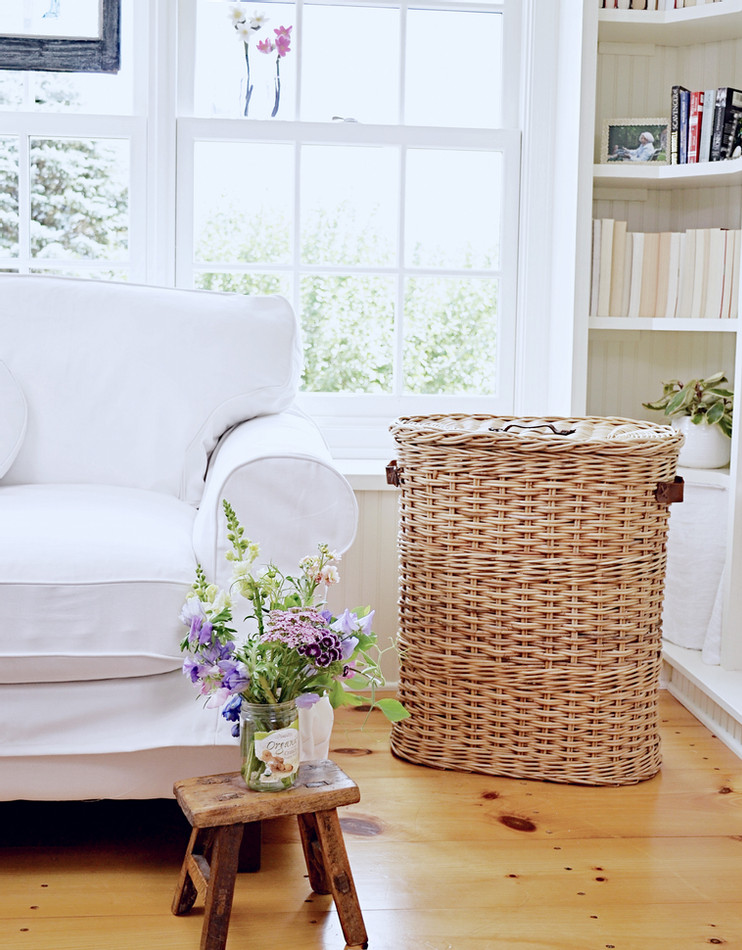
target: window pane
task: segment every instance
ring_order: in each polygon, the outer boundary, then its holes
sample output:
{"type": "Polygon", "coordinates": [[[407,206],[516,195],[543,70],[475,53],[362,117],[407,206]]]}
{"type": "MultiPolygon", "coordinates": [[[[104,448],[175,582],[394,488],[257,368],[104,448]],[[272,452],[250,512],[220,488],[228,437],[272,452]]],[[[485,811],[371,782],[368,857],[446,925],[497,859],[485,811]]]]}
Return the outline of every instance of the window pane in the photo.
{"type": "Polygon", "coordinates": [[[222,272],[211,272],[206,271],[195,273],[194,284],[197,289],[259,295],[280,294],[289,298],[291,293],[290,279],[286,276],[278,274],[222,272]]]}
{"type": "Polygon", "coordinates": [[[408,151],[407,161],[405,239],[405,262],[410,267],[471,268],[486,269],[499,267],[502,157],[499,153],[450,150],[415,150],[408,151]]]}
{"type": "Polygon", "coordinates": [[[440,393],[486,395],[496,393],[496,361],[498,281],[494,279],[417,278],[407,281],[405,296],[403,358],[404,388],[407,393],[424,394],[440,393]]]}
{"type": "Polygon", "coordinates": [[[277,27],[291,27],[289,52],[279,59],[280,89],[278,118],[293,119],[295,110],[296,11],[294,3],[270,3],[265,5],[215,2],[211,0],[200,0],[197,11],[196,58],[194,77],[194,109],[196,115],[244,116],[249,67],[252,90],[247,114],[249,118],[269,119],[275,103],[275,86],[277,51],[262,52],[258,45],[265,49],[266,40],[275,45],[277,27]],[[254,22],[256,29],[246,31],[239,21],[248,18],[247,25],[259,13],[266,19],[254,22]],[[248,37],[247,49],[243,40],[248,37]]]}
{"type": "Polygon", "coordinates": [[[23,75],[12,71],[0,71],[0,110],[18,110],[22,107],[24,100],[24,82],[23,75]]]}
{"type": "Polygon", "coordinates": [[[393,123],[398,121],[399,77],[398,73],[399,15],[396,10],[370,7],[307,4],[304,9],[302,51],[301,118],[308,121],[330,121],[335,116],[367,123],[393,123]]]}
{"type": "MultiPolygon", "coordinates": [[[[133,48],[133,3],[121,4],[121,68],[116,74],[31,71],[23,73],[11,73],[7,76],[0,74],[0,110],[19,109],[29,111],[127,115],[133,113],[134,75],[133,48]]],[[[76,4],[67,0],[64,5],[66,18],[72,23],[76,4]]],[[[61,15],[59,20],[41,21],[54,23],[54,33],[63,19],[61,15]]],[[[50,10],[50,3],[45,0],[44,9],[50,10]]],[[[92,13],[97,21],[97,9],[91,9],[92,13]]],[[[86,10],[91,8],[91,4],[85,4],[86,10]]],[[[80,21],[87,19],[83,14],[80,21]]]]}
{"type": "Polygon", "coordinates": [[[491,128],[499,126],[501,111],[502,15],[493,13],[448,12],[410,9],[408,16],[405,117],[406,124],[491,128]]]}
{"type": "Polygon", "coordinates": [[[398,197],[398,152],[392,149],[376,148],[309,146],[302,153],[301,242],[304,263],[379,266],[393,263],[396,257],[396,213],[398,197]]]}
{"type": "Polygon", "coordinates": [[[195,173],[194,184],[195,257],[198,261],[285,263],[290,260],[293,207],[293,179],[294,157],[293,147],[288,145],[237,143],[197,143],[194,157],[195,173]]]}
{"type": "Polygon", "coordinates": [[[129,145],[126,141],[107,139],[76,140],[59,138],[43,139],[31,139],[31,254],[37,257],[52,258],[87,258],[120,260],[126,257],[128,245],[128,211],[129,145]]]}
{"type": "Polygon", "coordinates": [[[301,306],[305,348],[304,390],[318,392],[374,393],[391,391],[392,381],[394,307],[394,280],[387,278],[364,276],[307,276],[301,281],[301,306]]]}
{"type": "Polygon", "coordinates": [[[18,146],[17,139],[13,137],[0,137],[0,255],[7,256],[18,256],[19,224],[18,169],[18,146]]]}

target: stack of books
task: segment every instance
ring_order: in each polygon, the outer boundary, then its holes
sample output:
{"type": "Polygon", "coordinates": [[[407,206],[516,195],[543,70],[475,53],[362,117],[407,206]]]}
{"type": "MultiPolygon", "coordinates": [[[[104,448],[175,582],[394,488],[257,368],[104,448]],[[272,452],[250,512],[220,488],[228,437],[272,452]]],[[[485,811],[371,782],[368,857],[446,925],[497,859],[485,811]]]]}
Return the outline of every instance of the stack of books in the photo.
{"type": "Polygon", "coordinates": [[[699,7],[706,3],[720,3],[722,0],[631,0],[630,6],[625,0],[600,0],[600,4],[603,9],[608,10],[681,10],[685,7],[699,7]]]}
{"type": "Polygon", "coordinates": [[[600,0],[600,7],[608,9],[625,9],[659,11],[671,10],[703,5],[708,3],[721,2],[721,0],[630,0],[630,4],[624,0],[600,0]]]}
{"type": "Polygon", "coordinates": [[[680,85],[674,85],[671,94],[670,145],[670,163],[679,164],[724,160],[742,156],[742,91],[731,87],[691,91],[680,85]]]}
{"type": "Polygon", "coordinates": [[[742,231],[717,228],[691,229],[681,232],[664,232],[658,233],[628,232],[626,222],[607,218],[593,221],[592,283],[590,312],[594,316],[736,319],[738,314],[739,259],[742,248],[742,231]]]}

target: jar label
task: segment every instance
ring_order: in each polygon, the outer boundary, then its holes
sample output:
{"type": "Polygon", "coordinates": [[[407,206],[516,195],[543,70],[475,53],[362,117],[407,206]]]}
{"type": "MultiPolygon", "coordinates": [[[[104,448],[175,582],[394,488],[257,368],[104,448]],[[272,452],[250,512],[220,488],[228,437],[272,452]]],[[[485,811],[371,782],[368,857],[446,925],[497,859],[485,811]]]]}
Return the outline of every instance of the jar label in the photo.
{"type": "Polygon", "coordinates": [[[297,772],[299,767],[300,752],[298,718],[290,726],[269,732],[256,732],[254,737],[255,757],[265,765],[260,779],[261,784],[283,783],[283,780],[297,772]]]}

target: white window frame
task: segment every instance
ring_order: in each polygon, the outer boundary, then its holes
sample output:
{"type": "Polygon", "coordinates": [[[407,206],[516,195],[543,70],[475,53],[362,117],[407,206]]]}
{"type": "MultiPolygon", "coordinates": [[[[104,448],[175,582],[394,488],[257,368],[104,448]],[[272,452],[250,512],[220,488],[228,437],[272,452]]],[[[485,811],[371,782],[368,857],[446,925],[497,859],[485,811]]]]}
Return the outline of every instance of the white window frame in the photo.
{"type": "Polygon", "coordinates": [[[50,271],[61,270],[89,271],[112,270],[125,271],[129,282],[145,283],[152,280],[151,228],[148,196],[152,190],[152,165],[149,146],[151,122],[148,117],[152,110],[154,90],[150,81],[150,43],[152,10],[148,8],[147,0],[123,0],[122,7],[131,7],[134,34],[138,41],[132,43],[134,59],[134,87],[132,91],[132,114],[100,115],[74,112],[16,111],[0,111],[0,137],[16,138],[18,142],[19,252],[18,257],[0,256],[0,268],[13,270],[23,274],[39,270],[50,271]],[[35,258],[30,255],[30,142],[32,138],[67,138],[75,140],[112,139],[127,141],[129,145],[128,254],[124,259],[35,258]]]}
{"type": "MultiPolygon", "coordinates": [[[[295,176],[300,174],[299,145],[390,146],[398,149],[401,179],[404,183],[406,149],[417,148],[498,151],[503,157],[502,208],[502,237],[498,270],[481,271],[469,269],[445,271],[445,277],[492,278],[498,279],[497,394],[483,396],[437,395],[406,395],[399,393],[399,379],[394,381],[395,393],[386,395],[301,393],[299,403],[319,423],[336,457],[382,457],[390,451],[389,422],[398,415],[454,411],[511,412],[514,405],[520,175],[519,99],[521,15],[521,0],[456,3],[456,11],[504,11],[502,129],[455,129],[345,123],[320,123],[193,117],[193,77],[190,65],[195,59],[195,8],[193,0],[179,0],[179,48],[178,117],[176,121],[177,208],[175,285],[192,288],[198,270],[238,272],[267,269],[249,265],[194,264],[194,152],[197,142],[280,143],[292,145],[296,150],[295,176]]],[[[368,267],[367,273],[397,276],[396,320],[401,321],[405,276],[440,276],[440,269],[393,267],[368,267]]],[[[302,267],[296,246],[291,265],[269,269],[291,276],[294,309],[299,313],[300,273],[322,273],[323,267],[302,267]]],[[[346,3],[400,6],[393,0],[341,0],[346,3]]],[[[450,9],[445,0],[423,0],[425,9],[450,9]]],[[[396,329],[396,367],[401,368],[401,333],[396,329]]],[[[299,221],[299,188],[295,188],[295,221],[299,221]]],[[[398,55],[403,58],[405,38],[402,31],[398,55]]],[[[400,89],[400,116],[405,91],[400,89]]],[[[297,90],[296,115],[301,107],[297,90]]],[[[419,5],[402,2],[403,9],[419,5]]],[[[400,232],[397,246],[404,247],[400,232]]],[[[367,272],[354,266],[353,272],[367,272]]]]}

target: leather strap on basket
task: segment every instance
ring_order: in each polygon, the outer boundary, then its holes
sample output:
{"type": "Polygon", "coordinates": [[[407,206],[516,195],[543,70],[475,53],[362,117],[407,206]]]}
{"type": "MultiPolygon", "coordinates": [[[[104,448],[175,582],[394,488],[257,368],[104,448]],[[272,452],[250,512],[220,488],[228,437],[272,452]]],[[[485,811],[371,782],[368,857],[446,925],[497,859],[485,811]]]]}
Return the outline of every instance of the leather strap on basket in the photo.
{"type": "Polygon", "coordinates": [[[575,429],[559,430],[552,424],[546,423],[530,425],[515,423],[510,423],[500,429],[491,426],[488,431],[497,432],[507,432],[511,429],[516,428],[520,429],[533,430],[544,428],[550,429],[553,434],[565,436],[573,434],[576,430],[575,429]]]}
{"type": "Polygon", "coordinates": [[[684,482],[683,478],[676,475],[673,482],[659,482],[654,493],[658,503],[668,505],[675,502],[682,502],[684,493],[684,482]]]}
{"type": "Polygon", "coordinates": [[[386,467],[386,476],[387,484],[391,485],[395,487],[399,487],[401,483],[401,470],[398,466],[397,459],[390,461],[386,467]]]}

